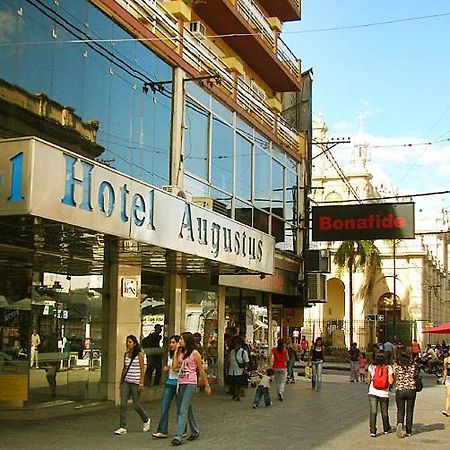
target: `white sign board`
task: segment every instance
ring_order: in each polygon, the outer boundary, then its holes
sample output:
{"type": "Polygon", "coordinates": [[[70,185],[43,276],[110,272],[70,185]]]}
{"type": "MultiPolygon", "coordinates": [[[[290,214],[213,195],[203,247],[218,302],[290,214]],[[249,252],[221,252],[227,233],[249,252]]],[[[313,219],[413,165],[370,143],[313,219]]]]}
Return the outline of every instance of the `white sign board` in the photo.
{"type": "Polygon", "coordinates": [[[194,204],[118,172],[108,167],[36,138],[23,138],[0,141],[0,215],[28,214],[78,226],[83,228],[145,243],[268,274],[274,273],[274,237],[194,204]]]}

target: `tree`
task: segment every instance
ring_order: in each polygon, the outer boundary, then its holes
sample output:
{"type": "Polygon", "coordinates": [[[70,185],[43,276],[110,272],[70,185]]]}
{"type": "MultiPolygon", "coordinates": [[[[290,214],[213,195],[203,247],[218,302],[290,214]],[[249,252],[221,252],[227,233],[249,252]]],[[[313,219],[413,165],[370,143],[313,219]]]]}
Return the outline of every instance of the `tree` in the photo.
{"type": "Polygon", "coordinates": [[[340,270],[347,269],[349,276],[349,298],[350,346],[353,341],[353,274],[358,270],[365,270],[365,274],[364,281],[360,290],[360,294],[366,301],[367,295],[373,284],[374,278],[377,270],[380,266],[380,259],[379,250],[372,241],[363,240],[359,241],[349,240],[351,241],[343,241],[338,248],[334,256],[334,261],[340,270]]]}

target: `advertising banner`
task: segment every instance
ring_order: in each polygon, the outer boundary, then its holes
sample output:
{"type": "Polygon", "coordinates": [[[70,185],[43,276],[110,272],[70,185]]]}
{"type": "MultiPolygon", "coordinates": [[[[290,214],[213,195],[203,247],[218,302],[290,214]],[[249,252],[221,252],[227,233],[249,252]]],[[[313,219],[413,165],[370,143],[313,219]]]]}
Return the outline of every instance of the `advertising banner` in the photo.
{"type": "Polygon", "coordinates": [[[414,239],[414,203],[382,203],[378,204],[333,206],[320,206],[312,208],[312,241],[318,241],[374,240],[381,239],[414,239]]]}

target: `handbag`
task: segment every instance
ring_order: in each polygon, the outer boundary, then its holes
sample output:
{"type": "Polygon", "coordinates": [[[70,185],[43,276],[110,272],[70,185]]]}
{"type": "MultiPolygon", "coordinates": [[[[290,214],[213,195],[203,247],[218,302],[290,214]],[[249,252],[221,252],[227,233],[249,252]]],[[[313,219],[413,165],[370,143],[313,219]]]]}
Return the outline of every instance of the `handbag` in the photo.
{"type": "Polygon", "coordinates": [[[415,383],[416,389],[415,387],[416,392],[421,392],[423,388],[423,384],[422,377],[418,374],[416,374],[415,379],[415,383]]]}
{"type": "Polygon", "coordinates": [[[310,366],[305,366],[305,377],[311,379],[312,379],[312,367],[310,366]]]}
{"type": "MultiPolygon", "coordinates": [[[[123,383],[127,374],[136,355],[131,358],[129,363],[122,375],[120,383],[123,383]]],[[[125,351],[124,360],[125,362],[126,353],[125,351]]]]}
{"type": "Polygon", "coordinates": [[[243,354],[244,350],[242,349],[241,348],[242,352],[242,362],[239,362],[237,358],[237,353],[235,350],[235,359],[237,364],[239,368],[244,369],[246,368],[246,364],[243,358],[243,354]]]}

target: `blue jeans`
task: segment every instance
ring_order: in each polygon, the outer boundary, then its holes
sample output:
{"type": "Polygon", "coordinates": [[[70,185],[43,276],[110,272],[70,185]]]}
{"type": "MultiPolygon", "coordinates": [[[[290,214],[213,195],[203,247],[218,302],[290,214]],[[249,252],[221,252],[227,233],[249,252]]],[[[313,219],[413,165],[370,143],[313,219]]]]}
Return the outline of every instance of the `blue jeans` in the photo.
{"type": "Polygon", "coordinates": [[[316,391],[320,391],[321,390],[322,382],[322,377],[323,361],[321,360],[314,361],[313,359],[312,364],[312,386],[316,391]]]}
{"type": "Polygon", "coordinates": [[[291,358],[290,357],[287,368],[287,377],[291,379],[295,378],[294,377],[294,366],[296,361],[296,357],[295,356],[291,358]]]}
{"type": "Polygon", "coordinates": [[[175,396],[177,403],[177,413],[179,409],[178,401],[179,397],[177,395],[177,384],[172,384],[166,383],[164,389],[161,399],[160,420],[156,431],[164,434],[168,434],[169,411],[171,402],[175,396]]]}
{"type": "Polygon", "coordinates": [[[191,435],[198,436],[200,432],[198,427],[196,421],[192,407],[192,398],[196,390],[197,385],[191,384],[182,384],[178,386],[179,405],[178,416],[177,430],[175,436],[175,438],[181,442],[183,438],[182,437],[185,432],[186,428],[186,423],[188,420],[189,423],[191,435]]]}
{"type": "Polygon", "coordinates": [[[138,385],[126,382],[122,382],[120,389],[120,427],[126,428],[126,417],[127,405],[129,397],[131,396],[133,402],[133,406],[135,410],[139,415],[143,422],[147,421],[149,418],[147,414],[140,403],[140,394],[138,391],[138,385]]]}
{"type": "Polygon", "coordinates": [[[286,381],[286,369],[274,369],[274,373],[276,386],[277,392],[279,394],[284,394],[285,387],[286,381]]]}
{"type": "Polygon", "coordinates": [[[376,421],[378,409],[378,406],[380,406],[381,414],[383,425],[383,431],[386,432],[390,431],[390,424],[388,412],[389,404],[389,397],[378,397],[373,395],[369,395],[369,419],[370,433],[376,434],[376,421]]]}
{"type": "Polygon", "coordinates": [[[264,396],[265,405],[266,407],[270,406],[271,402],[270,397],[270,392],[268,387],[265,387],[261,385],[258,385],[256,389],[253,405],[258,406],[260,402],[262,396],[264,396]]]}
{"type": "Polygon", "coordinates": [[[406,414],[406,433],[411,434],[413,421],[413,416],[414,408],[416,397],[416,390],[397,390],[396,393],[397,417],[397,424],[404,424],[405,420],[405,412],[406,414]]]}

